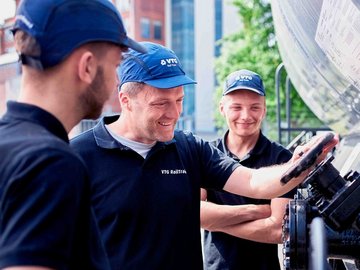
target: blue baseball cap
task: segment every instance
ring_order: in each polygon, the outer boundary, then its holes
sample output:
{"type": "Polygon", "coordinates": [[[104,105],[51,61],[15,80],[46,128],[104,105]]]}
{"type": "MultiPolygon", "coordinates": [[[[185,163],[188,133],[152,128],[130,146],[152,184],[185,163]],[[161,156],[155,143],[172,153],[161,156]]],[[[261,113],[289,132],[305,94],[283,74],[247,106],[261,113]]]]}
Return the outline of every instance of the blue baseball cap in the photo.
{"type": "Polygon", "coordinates": [[[161,89],[178,87],[178,86],[190,84],[195,84],[197,83],[186,75],[181,66],[179,59],[173,51],[159,44],[148,42],[139,42],[146,48],[147,54],[142,54],[133,50],[129,50],[129,52],[124,55],[124,60],[118,69],[118,74],[120,82],[119,90],[123,84],[127,82],[139,82],[147,84],[156,88],[161,88],[161,89]]]}
{"type": "Polygon", "coordinates": [[[112,3],[108,0],[22,0],[17,10],[14,25],[12,31],[22,30],[31,36],[35,38],[39,45],[41,51],[38,57],[23,55],[19,56],[23,60],[28,60],[22,63],[41,69],[54,66],[66,58],[73,50],[86,43],[99,41],[112,43],[134,49],[140,52],[146,52],[145,48],[127,36],[120,14],[112,3]]]}
{"type": "Polygon", "coordinates": [[[232,73],[227,76],[224,85],[223,92],[223,96],[224,96],[236,90],[249,90],[254,92],[262,96],[265,96],[265,88],[262,80],[259,74],[256,73],[249,70],[243,69],[239,70],[232,73]]]}

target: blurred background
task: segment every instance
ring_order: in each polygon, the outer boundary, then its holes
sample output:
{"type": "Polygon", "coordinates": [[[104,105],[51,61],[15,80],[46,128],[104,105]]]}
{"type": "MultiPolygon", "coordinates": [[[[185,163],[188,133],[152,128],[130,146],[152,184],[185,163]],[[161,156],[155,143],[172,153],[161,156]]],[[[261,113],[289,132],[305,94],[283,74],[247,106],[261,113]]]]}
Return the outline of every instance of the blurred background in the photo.
{"type": "MultiPolygon", "coordinates": [[[[238,69],[249,69],[261,74],[266,87],[267,117],[262,127],[263,133],[272,139],[285,145],[291,150],[314,134],[330,130],[338,133],[341,137],[340,145],[334,153],[336,157],[333,163],[343,176],[350,170],[360,171],[360,0],[354,0],[174,0],[112,0],[122,15],[129,36],[139,41],[150,41],[162,44],[174,50],[180,59],[186,73],[199,83],[185,86],[184,110],[178,123],[178,128],[192,131],[206,139],[213,139],[224,131],[225,122],[218,112],[218,102],[221,96],[223,80],[228,74],[238,69]]],[[[10,30],[12,25],[19,0],[1,0],[0,9],[0,116],[5,112],[7,100],[16,99],[20,85],[21,71],[10,30]]],[[[119,113],[116,88],[113,95],[104,108],[103,115],[119,113]]],[[[70,137],[92,127],[97,121],[84,120],[71,132],[70,137]]]]}
{"type": "MultiPolygon", "coordinates": [[[[179,57],[188,75],[196,80],[198,84],[185,87],[184,111],[178,124],[179,128],[190,130],[207,139],[211,139],[215,137],[221,132],[225,124],[217,111],[217,102],[220,96],[222,83],[227,74],[237,69],[244,68],[251,69],[262,75],[267,91],[268,114],[262,131],[276,141],[280,139],[285,143],[289,143],[300,132],[296,130],[291,132],[281,131],[283,137],[279,139],[278,126],[300,128],[323,128],[323,124],[307,107],[296,91],[290,93],[292,102],[291,109],[294,118],[286,117],[286,71],[281,71],[279,103],[276,96],[275,81],[276,70],[282,61],[277,46],[271,10],[271,1],[219,0],[146,0],[112,0],[122,15],[125,24],[129,35],[139,41],[150,41],[162,44],[174,50],[179,57]],[[280,120],[278,114],[277,107],[278,103],[283,107],[280,120]]],[[[20,81],[21,71],[13,45],[12,35],[10,31],[19,0],[1,0],[0,19],[0,116],[4,113],[6,106],[6,101],[17,97],[20,81]]],[[[104,114],[113,114],[119,111],[116,90],[104,109],[104,114]]],[[[76,134],[91,127],[94,123],[90,121],[83,121],[71,134],[76,134]]]]}

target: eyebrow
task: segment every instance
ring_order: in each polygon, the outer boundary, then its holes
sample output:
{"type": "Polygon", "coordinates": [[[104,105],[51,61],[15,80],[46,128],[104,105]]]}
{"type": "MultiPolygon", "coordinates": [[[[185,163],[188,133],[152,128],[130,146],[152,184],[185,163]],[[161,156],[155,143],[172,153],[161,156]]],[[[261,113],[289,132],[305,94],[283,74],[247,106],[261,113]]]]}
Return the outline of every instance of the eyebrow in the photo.
{"type": "MultiPolygon", "coordinates": [[[[229,104],[231,105],[245,105],[243,103],[233,102],[231,103],[229,104]]],[[[252,103],[248,105],[265,105],[261,102],[255,102],[257,103],[252,103]]]]}

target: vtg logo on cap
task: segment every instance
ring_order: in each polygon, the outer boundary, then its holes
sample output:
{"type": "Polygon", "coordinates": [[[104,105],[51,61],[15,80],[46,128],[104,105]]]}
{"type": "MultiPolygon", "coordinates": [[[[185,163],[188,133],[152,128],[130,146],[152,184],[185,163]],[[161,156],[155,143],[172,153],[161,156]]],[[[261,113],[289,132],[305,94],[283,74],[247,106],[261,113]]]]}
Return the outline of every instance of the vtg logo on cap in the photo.
{"type": "Polygon", "coordinates": [[[246,75],[240,75],[236,77],[236,80],[239,81],[250,81],[252,80],[252,76],[246,75]]]}
{"type": "Polygon", "coordinates": [[[140,44],[147,49],[147,54],[142,54],[131,50],[126,54],[125,59],[118,69],[118,76],[121,83],[120,86],[120,92],[122,84],[129,82],[142,82],[155,88],[164,89],[169,89],[189,84],[195,84],[196,82],[187,76],[181,67],[181,62],[173,51],[159,44],[150,42],[141,42],[140,44]]]}
{"type": "Polygon", "coordinates": [[[225,81],[223,91],[223,95],[226,95],[236,90],[249,90],[254,92],[262,96],[265,96],[265,90],[261,77],[256,73],[249,70],[243,69],[242,70],[238,70],[228,75],[225,81]]]}
{"type": "Polygon", "coordinates": [[[166,58],[168,59],[163,59],[160,61],[161,65],[165,66],[166,64],[169,67],[173,66],[177,66],[178,62],[179,61],[175,58],[166,58]]]}

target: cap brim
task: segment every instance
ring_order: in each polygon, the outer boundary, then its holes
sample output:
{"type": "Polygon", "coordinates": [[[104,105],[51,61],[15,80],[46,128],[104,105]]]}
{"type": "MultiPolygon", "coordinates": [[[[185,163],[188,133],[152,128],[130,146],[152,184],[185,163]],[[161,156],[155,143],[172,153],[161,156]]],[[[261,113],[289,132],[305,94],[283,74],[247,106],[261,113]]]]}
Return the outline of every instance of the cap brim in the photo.
{"type": "Polygon", "coordinates": [[[143,82],[145,83],[156,88],[160,88],[164,89],[168,88],[172,88],[184,85],[192,84],[196,84],[197,82],[185,75],[177,75],[179,76],[175,76],[164,78],[153,80],[147,80],[143,82]]]}
{"type": "Polygon", "coordinates": [[[223,95],[226,95],[234,91],[241,90],[247,90],[252,91],[258,94],[258,95],[265,96],[265,93],[258,90],[254,88],[243,86],[239,87],[237,87],[231,88],[224,92],[223,95]]]}
{"type": "Polygon", "coordinates": [[[128,47],[138,52],[143,53],[147,53],[147,51],[146,47],[142,45],[134,40],[128,37],[126,38],[128,39],[124,40],[123,44],[128,47]]]}

